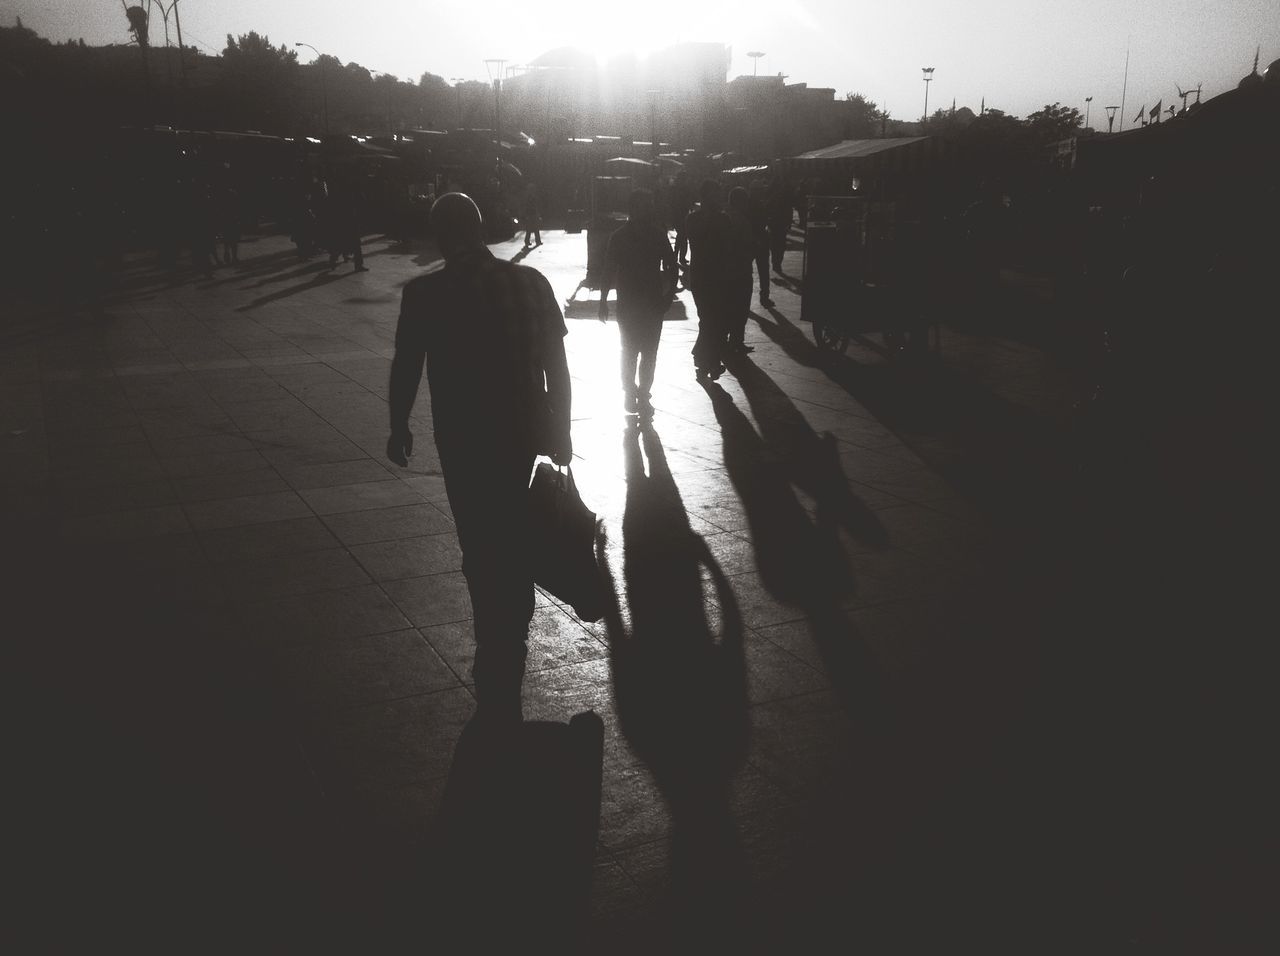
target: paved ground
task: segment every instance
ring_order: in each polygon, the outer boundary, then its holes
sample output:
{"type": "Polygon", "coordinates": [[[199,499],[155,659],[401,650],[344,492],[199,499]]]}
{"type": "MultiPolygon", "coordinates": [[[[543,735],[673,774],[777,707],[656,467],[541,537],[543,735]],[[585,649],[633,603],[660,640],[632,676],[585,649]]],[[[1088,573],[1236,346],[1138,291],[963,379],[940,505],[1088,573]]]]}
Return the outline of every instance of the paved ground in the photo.
{"type": "MultiPolygon", "coordinates": [[[[595,951],[708,947],[807,952],[832,935],[882,951],[1117,949],[1183,939],[1177,901],[1204,897],[1138,804],[1162,788],[1183,756],[1157,760],[1136,724],[1117,735],[1111,719],[1130,706],[1164,719],[1175,705],[1098,680],[1098,660],[1122,683],[1151,658],[1105,645],[1101,600],[1081,601],[1071,487],[1069,412],[1082,387],[1079,373],[1046,351],[973,327],[943,329],[941,360],[905,371],[861,343],[839,358],[815,349],[791,283],[782,282],[747,330],[756,351],[708,390],[694,383],[689,353],[697,323],[684,293],[665,323],[652,427],[636,430],[622,414],[616,376],[617,326],[598,322],[586,289],[567,305],[577,478],[584,498],[604,517],[626,632],[583,623],[543,594],[534,621],[524,707],[529,720],[563,721],[590,707],[605,723],[601,808],[585,934],[595,951]],[[1134,770],[1135,750],[1161,771],[1134,770]],[[1118,850],[1120,833],[1151,826],[1118,850]]],[[[440,809],[459,737],[472,712],[470,611],[424,398],[414,419],[419,451],[407,472],[385,462],[386,384],[400,286],[435,260],[427,241],[406,248],[371,238],[362,275],[298,259],[280,236],[244,244],[241,265],[207,279],[130,266],[108,298],[105,316],[11,317],[2,349],[4,512],[12,569],[15,780],[27,911],[47,944],[122,939],[167,950],[420,949],[462,918],[439,903],[440,809]]],[[[527,257],[568,301],[584,271],[585,236],[551,232],[527,257]]],[[[1179,851],[1211,869],[1230,840],[1179,851]]],[[[516,241],[493,247],[506,258],[522,253],[516,241]]]]}

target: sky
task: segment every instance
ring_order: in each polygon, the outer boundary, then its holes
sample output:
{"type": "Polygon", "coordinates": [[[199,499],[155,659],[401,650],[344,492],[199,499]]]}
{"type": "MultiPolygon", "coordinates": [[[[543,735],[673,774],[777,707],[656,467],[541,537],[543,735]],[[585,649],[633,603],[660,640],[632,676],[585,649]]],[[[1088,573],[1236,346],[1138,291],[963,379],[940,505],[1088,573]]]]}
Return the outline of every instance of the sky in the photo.
{"type": "MultiPolygon", "coordinates": [[[[1261,47],[1260,71],[1280,55],[1280,0],[894,0],[873,4],[847,0],[652,0],[640,3],[611,0],[504,0],[451,4],[426,0],[178,0],[184,43],[217,54],[225,45],[226,36],[255,30],[277,44],[303,41],[342,60],[414,80],[427,70],[447,78],[490,79],[495,59],[516,67],[557,46],[573,45],[604,56],[630,49],[640,52],[683,41],[723,42],[732,48],[731,74],[785,74],[788,82],[863,94],[898,119],[916,120],[924,110],[923,66],[935,68],[928,89],[929,109],[987,105],[1021,117],[1055,101],[1088,113],[1092,127],[1106,128],[1105,105],[1124,103],[1128,126],[1140,107],[1179,102],[1176,91],[1202,85],[1204,99],[1232,88],[1251,68],[1256,47],[1261,47]]],[[[16,18],[51,40],[80,39],[92,45],[129,42],[122,0],[0,0],[0,22],[11,26],[16,18]]],[[[163,43],[163,20],[154,2],[153,42],[163,43]]],[[[303,63],[315,56],[305,48],[298,50],[303,63]]],[[[169,14],[170,35],[176,44],[173,14],[169,14]]]]}

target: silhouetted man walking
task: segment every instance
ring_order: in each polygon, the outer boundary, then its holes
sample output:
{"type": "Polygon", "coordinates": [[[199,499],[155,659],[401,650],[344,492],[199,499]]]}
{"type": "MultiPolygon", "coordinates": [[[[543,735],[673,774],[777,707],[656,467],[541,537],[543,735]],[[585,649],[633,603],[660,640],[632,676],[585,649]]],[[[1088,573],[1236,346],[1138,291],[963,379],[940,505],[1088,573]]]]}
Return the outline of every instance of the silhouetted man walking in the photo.
{"type": "Polygon", "coordinates": [[[609,237],[598,315],[602,321],[608,320],[608,291],[616,287],[621,345],[621,370],[625,411],[652,414],[650,401],[663,318],[676,284],[677,272],[676,258],[665,231],[656,221],[652,194],[646,190],[634,190],[629,198],[629,220],[609,237]]]}
{"type": "Polygon", "coordinates": [[[563,466],[571,460],[570,415],[571,388],[563,341],[567,330],[550,283],[535,269],[495,258],[484,244],[480,210],[466,194],[448,193],[434,203],[429,222],[446,262],[443,269],[414,279],[404,288],[390,380],[390,424],[387,457],[404,467],[414,445],[408,422],[426,360],[435,440],[463,555],[463,568],[471,598],[477,647],[473,672],[481,720],[507,727],[521,721],[520,696],[534,596],[527,514],[528,487],[535,456],[544,453],[563,466]]]}
{"type": "Polygon", "coordinates": [[[691,257],[687,286],[692,291],[699,320],[699,331],[692,350],[697,379],[717,379],[724,371],[723,358],[727,331],[729,296],[729,271],[732,243],[732,226],[728,217],[721,207],[720,184],[712,179],[707,179],[700,185],[700,207],[687,216],[686,225],[691,257]]]}

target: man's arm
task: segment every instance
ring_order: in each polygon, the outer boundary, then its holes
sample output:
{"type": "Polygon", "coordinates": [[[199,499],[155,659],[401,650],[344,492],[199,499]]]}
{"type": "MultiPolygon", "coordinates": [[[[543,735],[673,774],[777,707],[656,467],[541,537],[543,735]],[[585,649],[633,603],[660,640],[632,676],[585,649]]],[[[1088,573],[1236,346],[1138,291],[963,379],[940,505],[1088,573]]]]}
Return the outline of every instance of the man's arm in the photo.
{"type": "Polygon", "coordinates": [[[571,461],[573,453],[571,435],[571,382],[564,345],[564,336],[568,333],[555,296],[545,277],[539,276],[543,289],[542,342],[543,362],[551,421],[550,447],[542,450],[558,465],[567,466],[571,461]]]}
{"type": "Polygon", "coordinates": [[[413,449],[413,438],[408,422],[421,380],[425,358],[425,342],[420,335],[412,334],[412,310],[409,305],[411,291],[407,287],[402,297],[401,310],[397,328],[395,354],[391,368],[389,387],[390,431],[386,451],[388,459],[401,466],[406,466],[413,449]]]}
{"type": "Polygon", "coordinates": [[[601,322],[607,321],[609,315],[608,300],[609,290],[614,287],[616,271],[615,259],[617,255],[617,250],[614,243],[615,232],[609,238],[606,248],[604,266],[602,270],[598,316],[601,322]]]}

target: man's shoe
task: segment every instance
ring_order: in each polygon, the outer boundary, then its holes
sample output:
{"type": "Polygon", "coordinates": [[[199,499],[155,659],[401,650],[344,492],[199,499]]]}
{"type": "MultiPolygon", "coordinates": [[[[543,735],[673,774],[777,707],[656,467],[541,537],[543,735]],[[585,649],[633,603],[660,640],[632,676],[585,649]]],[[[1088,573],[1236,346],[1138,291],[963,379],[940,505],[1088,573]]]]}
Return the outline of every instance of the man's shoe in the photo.
{"type": "Polygon", "coordinates": [[[361,265],[355,267],[353,271],[356,272],[362,272],[369,271],[368,267],[361,265]]]}
{"type": "Polygon", "coordinates": [[[775,303],[770,297],[766,295],[762,295],[760,298],[760,302],[762,306],[768,307],[772,307],[775,303]]]}

